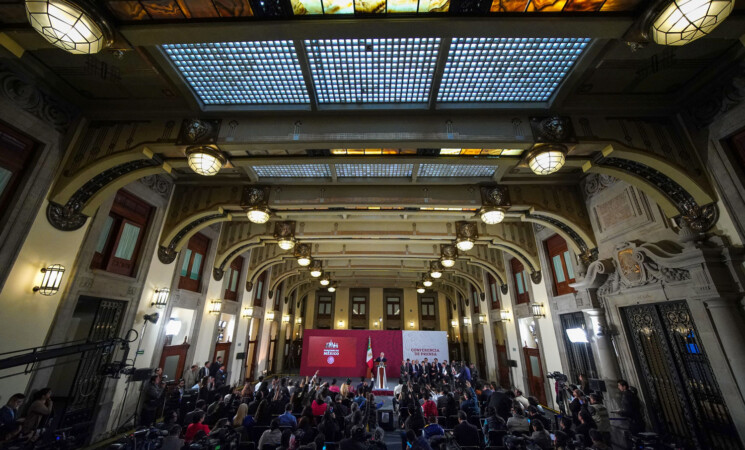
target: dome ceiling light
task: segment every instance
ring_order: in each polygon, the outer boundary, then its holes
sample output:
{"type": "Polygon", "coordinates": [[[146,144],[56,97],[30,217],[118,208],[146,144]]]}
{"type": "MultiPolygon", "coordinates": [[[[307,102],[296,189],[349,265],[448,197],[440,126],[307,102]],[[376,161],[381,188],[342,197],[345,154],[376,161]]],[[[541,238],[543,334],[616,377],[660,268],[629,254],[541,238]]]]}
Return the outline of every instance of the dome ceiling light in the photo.
{"type": "Polygon", "coordinates": [[[64,0],[25,0],[27,18],[33,29],[43,36],[49,43],[72,54],[92,54],[97,53],[112,44],[112,32],[105,20],[95,12],[95,8],[86,1],[69,2],[64,0]]]}
{"type": "Polygon", "coordinates": [[[478,231],[475,223],[463,221],[456,222],[456,246],[458,250],[466,252],[470,250],[474,247],[476,238],[478,237],[478,231]]]}
{"type": "Polygon", "coordinates": [[[480,189],[482,200],[482,207],[479,212],[479,216],[483,223],[490,225],[501,223],[504,219],[506,214],[506,210],[510,205],[508,190],[505,187],[493,185],[491,186],[482,186],[480,189]]]}
{"type": "Polygon", "coordinates": [[[416,289],[417,293],[424,294],[426,290],[423,284],[419,283],[416,284],[416,289]]]}
{"type": "MultiPolygon", "coordinates": [[[[268,207],[269,187],[263,186],[247,186],[242,193],[241,203],[241,207],[246,211],[248,219],[253,223],[260,224],[266,223],[270,219],[271,211],[268,207]]],[[[290,231],[294,234],[294,221],[290,231]]],[[[275,233],[278,231],[275,227],[275,233]]]]}
{"type": "Polygon", "coordinates": [[[650,31],[652,40],[658,44],[676,46],[685,45],[709,34],[730,15],[734,6],[734,0],[672,0],[667,3],[653,20],[650,31]]]}
{"type": "Polygon", "coordinates": [[[446,268],[450,268],[455,265],[455,261],[457,257],[457,250],[455,246],[451,244],[441,244],[441,255],[440,262],[442,266],[446,268]]]}
{"type": "Polygon", "coordinates": [[[216,175],[227,161],[224,155],[215,146],[194,146],[186,149],[186,153],[188,164],[192,171],[203,176],[212,176],[216,175]]]}
{"type": "Polygon", "coordinates": [[[293,221],[285,221],[281,222],[275,222],[275,227],[274,236],[277,240],[277,243],[280,248],[285,251],[293,249],[295,247],[296,241],[294,236],[295,222],[293,221]]]}
{"type": "Polygon", "coordinates": [[[322,262],[319,260],[313,260],[311,265],[310,268],[310,273],[311,277],[316,278],[320,277],[323,273],[322,266],[322,262]]]}
{"type": "Polygon", "coordinates": [[[321,278],[320,281],[321,286],[329,286],[331,282],[330,279],[329,275],[324,274],[321,278]]]}
{"type": "Polygon", "coordinates": [[[425,276],[422,282],[422,285],[425,287],[430,287],[433,285],[433,281],[430,277],[426,276],[425,276]]]}
{"type": "Polygon", "coordinates": [[[329,286],[327,290],[332,293],[336,291],[337,287],[336,283],[335,282],[329,286]]]}
{"type": "Polygon", "coordinates": [[[439,261],[435,261],[430,264],[430,274],[431,278],[436,279],[437,279],[441,278],[442,274],[442,266],[439,261]]]}
{"type": "Polygon", "coordinates": [[[298,243],[295,247],[294,251],[294,255],[299,265],[303,267],[306,267],[310,265],[312,260],[311,255],[311,248],[310,244],[298,243]]]}
{"type": "Polygon", "coordinates": [[[533,172],[538,175],[546,175],[554,173],[560,170],[566,162],[566,155],[568,150],[566,146],[559,144],[547,144],[536,146],[530,153],[527,158],[528,165],[533,172]]]}

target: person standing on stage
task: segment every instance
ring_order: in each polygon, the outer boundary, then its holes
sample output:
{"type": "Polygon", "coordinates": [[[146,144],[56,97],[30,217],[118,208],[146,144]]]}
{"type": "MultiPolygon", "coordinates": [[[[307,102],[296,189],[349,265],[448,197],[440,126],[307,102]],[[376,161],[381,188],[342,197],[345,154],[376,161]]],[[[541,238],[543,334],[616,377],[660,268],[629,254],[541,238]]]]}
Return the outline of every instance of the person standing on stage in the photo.
{"type": "Polygon", "coordinates": [[[387,389],[386,364],[387,360],[385,356],[384,352],[381,352],[379,357],[374,361],[377,365],[377,376],[375,384],[375,389],[387,389]]]}

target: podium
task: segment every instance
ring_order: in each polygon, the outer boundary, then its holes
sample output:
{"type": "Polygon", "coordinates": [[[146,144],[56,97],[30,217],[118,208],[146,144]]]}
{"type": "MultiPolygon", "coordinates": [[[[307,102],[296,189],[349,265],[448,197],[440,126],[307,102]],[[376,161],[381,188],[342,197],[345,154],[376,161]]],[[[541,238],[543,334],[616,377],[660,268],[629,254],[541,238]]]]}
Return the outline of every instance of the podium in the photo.
{"type": "Polygon", "coordinates": [[[380,361],[377,367],[375,385],[375,389],[382,390],[388,389],[387,388],[386,366],[386,362],[380,361]]]}

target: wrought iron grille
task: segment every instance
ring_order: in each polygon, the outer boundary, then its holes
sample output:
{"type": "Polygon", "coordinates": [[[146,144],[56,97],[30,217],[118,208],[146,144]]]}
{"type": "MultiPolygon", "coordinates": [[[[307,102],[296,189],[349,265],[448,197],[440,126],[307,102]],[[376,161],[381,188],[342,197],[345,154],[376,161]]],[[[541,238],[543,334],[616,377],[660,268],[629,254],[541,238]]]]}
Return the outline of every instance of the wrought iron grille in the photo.
{"type": "MultiPolygon", "coordinates": [[[[78,423],[92,420],[95,409],[99,403],[100,392],[106,377],[101,375],[101,367],[110,362],[113,355],[105,349],[99,349],[83,352],[69,395],[70,401],[65,411],[62,426],[71,426],[78,423]]],[[[100,300],[98,307],[89,335],[88,340],[92,342],[114,338],[118,334],[122,315],[126,302],[105,300],[100,300]]]]}
{"type": "Polygon", "coordinates": [[[692,319],[685,300],[623,308],[622,313],[636,363],[641,372],[640,377],[648,404],[647,409],[656,431],[675,439],[687,448],[742,449],[738,436],[692,319]]]}
{"type": "Polygon", "coordinates": [[[571,342],[566,332],[567,329],[580,328],[586,331],[586,324],[583,312],[560,314],[564,344],[566,350],[570,379],[575,382],[579,382],[579,374],[585,374],[586,378],[598,378],[597,370],[591,346],[589,343],[571,342]]]}

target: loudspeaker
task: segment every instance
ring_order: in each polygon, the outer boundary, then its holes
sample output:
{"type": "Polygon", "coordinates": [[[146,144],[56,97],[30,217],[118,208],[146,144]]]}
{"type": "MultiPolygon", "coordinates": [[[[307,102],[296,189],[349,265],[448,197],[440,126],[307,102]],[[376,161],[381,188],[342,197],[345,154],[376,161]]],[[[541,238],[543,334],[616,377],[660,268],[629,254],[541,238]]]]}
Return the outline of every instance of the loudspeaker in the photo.
{"type": "Polygon", "coordinates": [[[509,367],[518,367],[518,364],[516,360],[511,360],[511,359],[507,361],[509,367]]]}
{"type": "Polygon", "coordinates": [[[235,359],[238,360],[244,360],[246,359],[246,355],[245,352],[238,352],[240,353],[236,353],[236,355],[235,359]]]}

